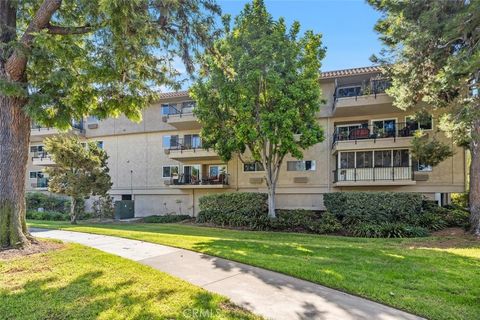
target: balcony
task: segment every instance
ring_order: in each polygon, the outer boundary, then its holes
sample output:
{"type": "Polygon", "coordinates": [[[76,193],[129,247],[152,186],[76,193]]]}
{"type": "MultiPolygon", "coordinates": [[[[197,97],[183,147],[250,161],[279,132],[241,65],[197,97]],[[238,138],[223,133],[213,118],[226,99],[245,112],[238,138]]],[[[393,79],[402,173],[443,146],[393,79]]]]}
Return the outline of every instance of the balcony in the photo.
{"type": "Polygon", "coordinates": [[[51,158],[51,157],[48,153],[44,152],[34,152],[34,154],[32,158],[32,165],[37,166],[53,166],[56,164],[55,163],[51,158]]]}
{"type": "Polygon", "coordinates": [[[215,176],[204,176],[200,178],[194,175],[180,174],[180,176],[172,178],[164,183],[172,188],[189,189],[222,189],[229,188],[229,174],[223,173],[215,176]]]}
{"type": "Polygon", "coordinates": [[[179,106],[175,104],[173,105],[166,105],[162,106],[163,122],[167,123],[171,125],[180,130],[195,129],[200,129],[201,126],[197,118],[194,114],[195,104],[192,102],[187,104],[183,104],[179,106]]]}
{"type": "Polygon", "coordinates": [[[218,160],[220,159],[216,152],[206,149],[202,148],[202,143],[199,139],[198,135],[185,135],[193,137],[190,139],[186,139],[170,140],[170,148],[164,150],[168,154],[170,159],[181,161],[200,160],[218,160]]]}
{"type": "Polygon", "coordinates": [[[390,167],[359,168],[342,168],[334,170],[334,187],[355,186],[368,186],[411,185],[415,185],[416,181],[414,180],[413,169],[409,166],[394,166],[390,167]]]}
{"type": "Polygon", "coordinates": [[[360,107],[363,114],[387,113],[391,112],[400,111],[392,105],[392,98],[387,95],[385,91],[390,85],[390,81],[383,79],[372,79],[357,83],[337,85],[334,95],[333,112],[334,116],[353,116],[358,114],[360,107]]]}
{"type": "Polygon", "coordinates": [[[396,147],[403,148],[409,148],[411,143],[411,139],[418,129],[418,125],[413,122],[402,122],[398,123],[392,121],[391,123],[379,125],[374,124],[370,125],[367,123],[345,127],[336,127],[332,139],[332,153],[336,153],[337,151],[354,150],[366,149],[377,148],[375,149],[396,147]]]}
{"type": "MultiPolygon", "coordinates": [[[[45,127],[35,123],[31,123],[31,137],[38,137],[42,138],[48,136],[54,135],[62,132],[56,128],[49,127],[45,127]]],[[[75,122],[71,124],[72,128],[69,132],[75,134],[84,134],[85,132],[83,125],[83,121],[79,122],[75,122]]]]}

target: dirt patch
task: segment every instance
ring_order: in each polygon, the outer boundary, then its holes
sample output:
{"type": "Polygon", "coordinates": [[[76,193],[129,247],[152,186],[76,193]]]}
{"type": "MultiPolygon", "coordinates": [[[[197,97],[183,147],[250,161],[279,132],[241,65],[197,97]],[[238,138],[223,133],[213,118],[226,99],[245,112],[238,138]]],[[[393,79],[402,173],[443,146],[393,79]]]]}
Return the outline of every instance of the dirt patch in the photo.
{"type": "Polygon", "coordinates": [[[33,243],[28,247],[21,249],[12,249],[0,250],[0,260],[10,260],[19,258],[35,254],[43,253],[63,248],[66,245],[60,242],[50,241],[40,241],[33,243]]]}
{"type": "Polygon", "coordinates": [[[432,233],[432,237],[426,241],[408,243],[409,248],[410,247],[438,248],[442,249],[453,248],[461,248],[480,247],[480,238],[474,236],[468,232],[461,228],[449,228],[432,233]]]}

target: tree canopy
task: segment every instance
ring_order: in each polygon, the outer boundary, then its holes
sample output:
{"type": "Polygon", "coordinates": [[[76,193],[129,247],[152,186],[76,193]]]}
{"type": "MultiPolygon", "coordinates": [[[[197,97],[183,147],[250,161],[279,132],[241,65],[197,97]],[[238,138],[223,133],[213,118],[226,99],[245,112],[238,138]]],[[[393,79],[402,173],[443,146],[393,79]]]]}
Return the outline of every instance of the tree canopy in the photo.
{"type": "MultiPolygon", "coordinates": [[[[415,111],[420,115],[425,112],[433,113],[438,117],[437,126],[458,145],[469,148],[472,156],[470,172],[470,203],[472,231],[480,236],[480,97],[479,93],[480,81],[480,0],[452,0],[448,1],[424,0],[399,1],[395,0],[369,0],[370,4],[382,13],[382,17],[375,26],[386,48],[380,57],[373,57],[373,61],[381,63],[384,67],[386,73],[392,77],[392,87],[387,91],[394,99],[394,104],[402,109],[415,111]]],[[[445,145],[431,137],[422,136],[414,139],[414,153],[432,164],[437,164],[452,154],[445,145]]]]}
{"type": "MultiPolygon", "coordinates": [[[[229,19],[225,19],[225,37],[215,42],[213,51],[226,58],[219,62],[215,55],[207,53],[202,58],[201,76],[190,91],[197,102],[196,114],[202,125],[201,135],[205,147],[214,149],[224,161],[228,161],[235,155],[239,155],[244,162],[247,155],[251,161],[261,161],[266,172],[266,181],[272,199],[283,159],[288,155],[298,158],[303,158],[303,150],[323,140],[324,134],[316,119],[316,114],[322,101],[319,83],[321,61],[325,54],[320,35],[308,30],[300,37],[300,24],[295,21],[289,30],[283,18],[275,21],[267,11],[263,1],[256,0],[251,4],[247,4],[242,12],[236,18],[231,28],[229,19]]],[[[274,203],[270,203],[270,215],[274,216],[274,203]]]]}
{"type": "Polygon", "coordinates": [[[107,164],[108,156],[106,152],[98,146],[95,141],[81,142],[77,137],[61,135],[45,139],[45,149],[56,165],[45,169],[49,176],[49,191],[56,193],[70,196],[72,201],[71,212],[71,217],[72,223],[76,223],[76,210],[75,206],[78,201],[91,196],[97,196],[107,197],[109,191],[112,185],[107,164]]]}
{"type": "Polygon", "coordinates": [[[140,110],[156,99],[160,88],[167,85],[177,90],[182,83],[175,65],[178,60],[183,62],[190,73],[195,69],[193,59],[196,51],[208,46],[217,34],[214,24],[220,9],[213,0],[162,1],[98,0],[65,1],[58,0],[6,1],[11,5],[8,9],[17,14],[16,29],[2,25],[3,34],[10,32],[9,41],[2,41],[0,48],[0,58],[5,60],[8,77],[0,80],[0,92],[4,95],[26,98],[26,111],[33,119],[46,125],[67,128],[72,119],[80,119],[87,115],[93,115],[101,118],[123,114],[133,120],[139,120],[141,116],[140,110]]]}

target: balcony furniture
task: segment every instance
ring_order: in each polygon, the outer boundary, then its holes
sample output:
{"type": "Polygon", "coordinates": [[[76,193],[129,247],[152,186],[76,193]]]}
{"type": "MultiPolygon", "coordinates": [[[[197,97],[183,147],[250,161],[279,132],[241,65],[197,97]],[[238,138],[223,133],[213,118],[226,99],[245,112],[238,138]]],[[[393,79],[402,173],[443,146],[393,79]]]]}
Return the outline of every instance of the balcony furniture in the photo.
{"type": "Polygon", "coordinates": [[[368,139],[370,136],[370,130],[367,128],[355,128],[357,129],[353,129],[350,133],[349,139],[351,140],[364,139],[368,139]]]}

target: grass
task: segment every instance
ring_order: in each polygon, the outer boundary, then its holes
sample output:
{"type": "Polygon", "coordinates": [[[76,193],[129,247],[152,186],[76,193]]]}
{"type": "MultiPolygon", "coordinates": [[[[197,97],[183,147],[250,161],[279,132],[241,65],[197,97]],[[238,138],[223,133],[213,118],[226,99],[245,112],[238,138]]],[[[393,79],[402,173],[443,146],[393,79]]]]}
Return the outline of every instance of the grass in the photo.
{"type": "Polygon", "coordinates": [[[221,296],[206,291],[181,280],[143,265],[84,246],[69,244],[62,249],[11,260],[0,261],[0,314],[2,319],[254,319],[254,316],[234,306],[221,296]]]}
{"type": "Polygon", "coordinates": [[[61,222],[30,221],[30,226],[61,229],[117,236],[184,248],[273,270],[358,295],[432,319],[475,319],[480,313],[480,242],[469,238],[461,238],[371,239],[310,235],[302,234],[241,231],[173,224],[127,224],[81,225],[74,226],[61,222]]]}

